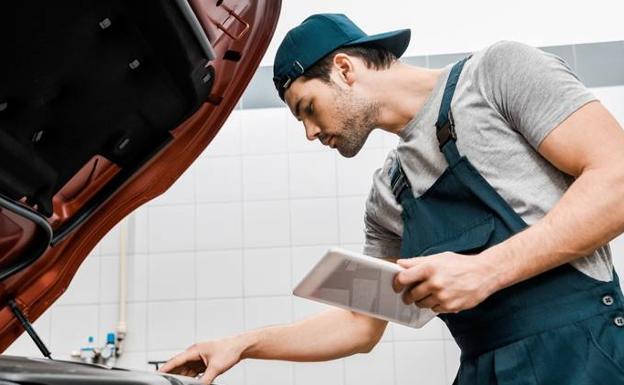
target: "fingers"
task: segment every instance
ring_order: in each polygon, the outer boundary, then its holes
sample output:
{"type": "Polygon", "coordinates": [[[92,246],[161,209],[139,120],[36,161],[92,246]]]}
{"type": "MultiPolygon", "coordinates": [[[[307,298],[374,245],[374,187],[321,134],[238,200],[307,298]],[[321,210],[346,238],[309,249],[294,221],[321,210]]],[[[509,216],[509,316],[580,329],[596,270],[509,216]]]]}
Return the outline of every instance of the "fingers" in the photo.
{"type": "Polygon", "coordinates": [[[407,260],[399,260],[398,263],[404,267],[406,267],[406,269],[396,274],[393,283],[393,290],[398,293],[402,291],[406,287],[425,280],[432,274],[426,260],[422,258],[412,258],[407,260]]]}
{"type": "Polygon", "coordinates": [[[421,308],[428,308],[433,309],[434,307],[438,307],[440,306],[439,301],[435,296],[431,295],[430,295],[419,301],[415,302],[415,305],[421,308]]]}
{"type": "Polygon", "coordinates": [[[414,266],[420,263],[421,259],[418,257],[414,257],[412,258],[408,258],[398,259],[396,262],[397,264],[406,269],[414,266]]]}
{"type": "Polygon", "coordinates": [[[203,384],[210,385],[214,380],[220,373],[214,367],[209,365],[201,379],[201,383],[203,384]]]}
{"type": "Polygon", "coordinates": [[[422,301],[426,298],[434,294],[434,292],[428,282],[423,282],[413,286],[409,289],[404,292],[402,299],[405,304],[416,303],[422,301]]]}
{"type": "Polygon", "coordinates": [[[159,371],[164,373],[181,374],[188,369],[186,364],[197,361],[201,361],[201,357],[200,357],[198,352],[195,348],[191,347],[185,351],[175,356],[162,366],[159,371]]]}

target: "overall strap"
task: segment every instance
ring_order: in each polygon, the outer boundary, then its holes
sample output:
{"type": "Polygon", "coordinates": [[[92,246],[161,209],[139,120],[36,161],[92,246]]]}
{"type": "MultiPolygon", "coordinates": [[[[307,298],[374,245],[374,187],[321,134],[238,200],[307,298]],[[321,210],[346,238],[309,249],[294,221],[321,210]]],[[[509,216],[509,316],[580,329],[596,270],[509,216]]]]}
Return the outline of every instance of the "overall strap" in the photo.
{"type": "Polygon", "coordinates": [[[409,196],[412,194],[411,187],[407,178],[401,165],[400,160],[397,154],[393,164],[389,172],[391,190],[396,199],[399,204],[402,204],[402,200],[407,196],[409,196]]]}
{"type": "MultiPolygon", "coordinates": [[[[455,64],[452,68],[448,78],[446,84],[436,126],[436,134],[442,151],[449,165],[455,164],[460,158],[459,153],[455,144],[456,135],[451,111],[450,107],[453,95],[461,72],[465,63],[470,57],[470,55],[455,64]]],[[[402,170],[398,154],[389,172],[391,190],[400,205],[403,198],[411,193],[411,187],[403,169],[402,170]]]]}
{"type": "Polygon", "coordinates": [[[459,77],[465,63],[472,56],[468,56],[454,64],[447,80],[436,124],[436,135],[439,143],[439,147],[443,153],[450,166],[454,164],[459,160],[460,156],[455,143],[457,138],[451,107],[451,103],[459,77]]]}

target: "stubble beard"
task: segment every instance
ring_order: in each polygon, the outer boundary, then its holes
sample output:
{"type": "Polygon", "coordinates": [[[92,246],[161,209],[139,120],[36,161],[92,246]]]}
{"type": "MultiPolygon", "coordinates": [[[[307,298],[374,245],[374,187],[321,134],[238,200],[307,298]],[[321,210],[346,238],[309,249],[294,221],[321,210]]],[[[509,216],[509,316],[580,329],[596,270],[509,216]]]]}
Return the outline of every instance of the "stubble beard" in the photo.
{"type": "Polygon", "coordinates": [[[375,127],[376,121],[379,111],[379,106],[372,102],[361,97],[354,95],[352,91],[343,90],[338,88],[337,90],[335,108],[338,121],[336,123],[340,133],[336,139],[336,148],[343,157],[350,158],[356,155],[364,145],[369,135],[375,127]]]}

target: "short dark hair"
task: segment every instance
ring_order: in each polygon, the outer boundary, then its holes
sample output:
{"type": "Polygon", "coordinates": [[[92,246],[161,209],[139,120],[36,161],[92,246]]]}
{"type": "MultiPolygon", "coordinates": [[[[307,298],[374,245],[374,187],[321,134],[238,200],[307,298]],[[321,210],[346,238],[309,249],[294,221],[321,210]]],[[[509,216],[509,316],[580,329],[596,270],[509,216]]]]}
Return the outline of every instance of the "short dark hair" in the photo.
{"type": "Polygon", "coordinates": [[[388,68],[398,59],[393,53],[383,47],[359,45],[361,46],[351,46],[338,48],[327,55],[306,70],[302,76],[308,79],[318,79],[326,83],[330,83],[330,74],[334,56],[337,54],[342,53],[362,59],[367,67],[377,70],[382,70],[388,68]]]}

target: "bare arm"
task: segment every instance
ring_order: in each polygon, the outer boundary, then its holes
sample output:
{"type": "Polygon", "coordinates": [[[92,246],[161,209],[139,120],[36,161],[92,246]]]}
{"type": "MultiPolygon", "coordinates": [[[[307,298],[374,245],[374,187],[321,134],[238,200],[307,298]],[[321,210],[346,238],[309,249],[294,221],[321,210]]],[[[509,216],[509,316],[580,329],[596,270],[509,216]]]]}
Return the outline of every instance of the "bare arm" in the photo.
{"type": "Polygon", "coordinates": [[[536,224],[476,256],[468,256],[452,253],[445,253],[432,256],[398,261],[407,270],[398,274],[395,280],[395,291],[414,284],[404,297],[405,302],[414,302],[419,306],[442,312],[454,312],[474,307],[494,292],[591,253],[596,249],[624,231],[624,132],[612,115],[598,102],[591,102],[580,108],[552,131],[539,146],[538,152],[562,171],[575,177],[575,181],[552,210],[536,224]]]}
{"type": "Polygon", "coordinates": [[[538,148],[539,153],[564,172],[575,177],[575,181],[554,208],[540,222],[484,253],[484,258],[499,264],[498,288],[503,288],[580,257],[588,255],[624,231],[624,136],[624,132],[612,115],[598,102],[592,102],[581,108],[550,133],[538,148]]]}
{"type": "Polygon", "coordinates": [[[252,358],[273,359],[293,361],[324,361],[343,357],[358,353],[368,352],[377,344],[385,329],[387,322],[345,310],[332,308],[313,317],[288,325],[264,328],[241,336],[245,341],[247,348],[243,353],[243,358],[252,358]]]}
{"type": "Polygon", "coordinates": [[[197,343],[168,361],[160,370],[166,372],[194,376],[205,371],[201,381],[209,385],[215,377],[226,371],[244,358],[269,359],[295,361],[324,361],[370,351],[383,335],[387,322],[341,309],[333,308],[314,316],[288,325],[273,326],[251,331],[235,336],[213,341],[197,343]]]}

